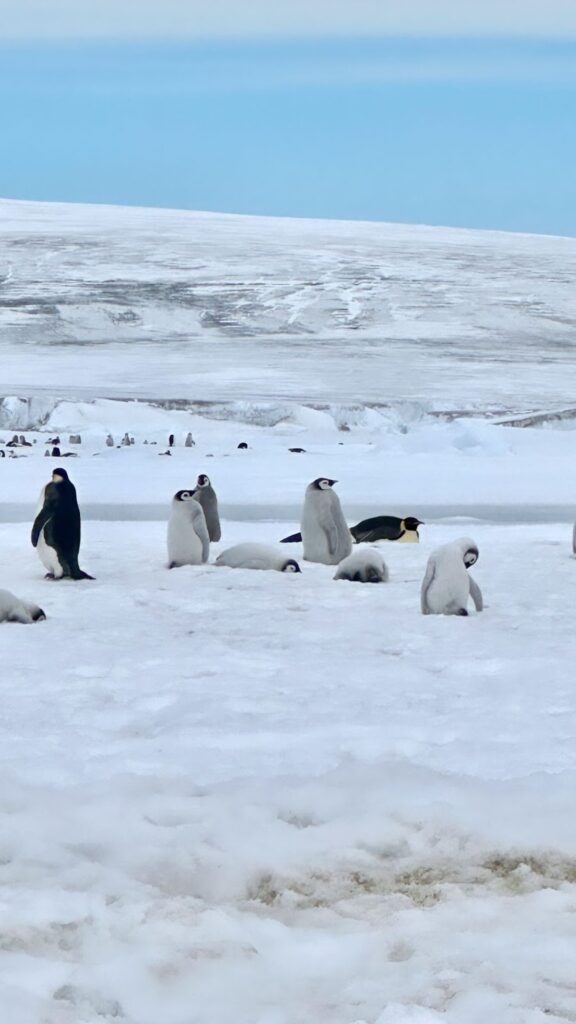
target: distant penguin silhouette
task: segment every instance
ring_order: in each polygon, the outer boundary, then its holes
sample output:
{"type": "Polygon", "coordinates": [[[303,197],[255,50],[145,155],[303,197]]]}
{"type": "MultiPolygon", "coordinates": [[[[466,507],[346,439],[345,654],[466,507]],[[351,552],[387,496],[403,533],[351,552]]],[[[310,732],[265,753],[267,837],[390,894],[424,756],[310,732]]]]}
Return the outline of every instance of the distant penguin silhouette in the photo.
{"type": "Polygon", "coordinates": [[[77,580],[94,579],[78,567],[78,559],[81,537],[81,520],[75,488],[64,469],[58,468],[53,471],[51,480],[42,491],[37,514],[32,528],[31,541],[48,572],[48,578],[60,579],[64,577],[77,580]]]}
{"type": "Polygon", "coordinates": [[[195,499],[193,490],[181,490],[176,493],[172,500],[171,511],[168,527],[167,541],[168,549],[168,565],[170,569],[187,565],[198,565],[208,561],[210,541],[203,510],[199,503],[195,499]]]}
{"type": "Polygon", "coordinates": [[[107,447],[114,447],[114,441],[113,436],[109,433],[106,438],[105,442],[107,447]]]}
{"type": "Polygon", "coordinates": [[[334,579],[365,583],[379,583],[387,582],[389,578],[388,569],[380,552],[372,548],[364,548],[355,550],[338,565],[334,579]]]}
{"type": "Polygon", "coordinates": [[[7,590],[0,590],[0,622],[13,622],[25,624],[31,624],[46,619],[44,611],[38,606],[19,598],[7,590]]]}
{"type": "Polygon", "coordinates": [[[308,561],[334,565],[338,564],[352,552],[352,539],[342,511],[339,499],[332,488],[337,481],[326,478],[317,478],[306,489],[301,521],[301,533],[303,545],[303,558],[308,561]]]}
{"type": "Polygon", "coordinates": [[[219,566],[258,570],[272,570],[290,573],[300,573],[301,569],[295,559],[287,558],[273,546],[263,544],[246,542],[238,544],[224,551],[217,557],[215,564],[219,566]]]}
{"type": "Polygon", "coordinates": [[[237,445],[238,450],[239,449],[244,450],[248,449],[248,445],[246,442],[242,442],[237,445]]]}
{"type": "Polygon", "coordinates": [[[200,474],[197,479],[196,487],[194,491],[194,498],[198,501],[202,508],[205,516],[207,528],[211,542],[218,542],[221,538],[221,527],[220,523],[217,496],[211,484],[209,477],[205,474],[200,474]]]}
{"type": "Polygon", "coordinates": [[[58,459],[61,455],[60,448],[55,446],[52,450],[52,454],[51,452],[52,457],[58,457],[58,459]]]}
{"type": "Polygon", "coordinates": [[[188,432],[185,439],[185,447],[194,447],[195,443],[191,432],[188,432]]]}
{"type": "Polygon", "coordinates": [[[477,611],[483,611],[483,600],[481,590],[466,570],[477,562],[479,552],[476,543],[469,538],[461,538],[434,550],[429,558],[421,590],[421,609],[424,614],[438,614],[468,616],[467,603],[470,595],[477,611]]]}
{"type": "Polygon", "coordinates": [[[170,434],[169,436],[168,443],[169,447],[174,447],[175,443],[175,439],[174,434],[170,434]]]}
{"type": "Polygon", "coordinates": [[[404,519],[392,516],[378,516],[361,521],[355,526],[351,527],[350,531],[356,543],[373,543],[380,540],[407,542],[419,542],[418,527],[425,524],[415,517],[409,516],[404,519]]]}
{"type": "Polygon", "coordinates": [[[48,444],[54,445],[58,445],[62,442],[58,434],[53,438],[49,438],[48,440],[48,444]]]}
{"type": "Polygon", "coordinates": [[[306,451],[305,449],[298,447],[292,447],[294,448],[289,448],[288,451],[292,453],[305,453],[306,451]]]}
{"type": "Polygon", "coordinates": [[[121,442],[121,446],[130,446],[130,438],[127,432],[126,432],[123,437],[121,442]]]}

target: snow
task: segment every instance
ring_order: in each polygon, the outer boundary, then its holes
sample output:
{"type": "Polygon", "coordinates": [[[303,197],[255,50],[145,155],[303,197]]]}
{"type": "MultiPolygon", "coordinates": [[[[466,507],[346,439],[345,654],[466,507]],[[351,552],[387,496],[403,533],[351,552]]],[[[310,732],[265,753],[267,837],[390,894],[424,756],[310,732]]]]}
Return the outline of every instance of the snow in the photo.
{"type": "MultiPolygon", "coordinates": [[[[296,356],[324,399],[313,408],[298,376],[280,398],[275,388],[277,360],[294,339],[275,339],[267,357],[248,341],[254,373],[243,394],[230,357],[236,339],[211,330],[214,390],[206,406],[186,384],[187,402],[168,409],[165,399],[187,379],[190,352],[181,338],[171,341],[165,367],[154,363],[163,321],[151,306],[149,338],[119,337],[102,347],[87,342],[91,306],[85,299],[112,248],[127,280],[173,279],[176,265],[187,268],[189,238],[203,225],[207,233],[194,258],[229,271],[238,267],[244,239],[246,268],[260,272],[269,262],[274,231],[282,258],[303,272],[344,252],[371,260],[383,236],[420,283],[437,267],[478,250],[461,307],[471,331],[495,278],[481,266],[506,272],[497,295],[547,291],[552,309],[563,309],[561,266],[572,258],[572,241],[362,225],[326,225],[8,203],[3,211],[24,255],[8,279],[28,288],[35,243],[46,240],[35,286],[49,292],[60,274],[83,345],[78,349],[49,344],[50,315],[42,313],[27,343],[5,344],[13,384],[0,407],[0,440],[24,430],[32,446],[0,460],[0,586],[44,608],[48,619],[33,625],[1,624],[0,1005],[9,1024],[558,1024],[576,1021],[573,944],[576,891],[576,721],[574,601],[574,419],[518,429],[496,423],[498,402],[478,397],[482,378],[500,386],[510,413],[540,410],[531,383],[543,349],[522,340],[527,321],[515,320],[525,364],[502,361],[492,334],[481,373],[448,344],[448,316],[414,376],[396,361],[393,401],[373,407],[366,381],[380,372],[379,356],[355,377],[358,394],[348,397],[344,354],[321,376],[324,312],[296,356]],[[335,582],[334,567],[303,563],[300,544],[281,548],[301,563],[301,575],[214,567],[218,552],[239,542],[275,543],[297,528],[305,485],[319,475],[333,477],[349,523],[380,512],[421,517],[421,544],[381,544],[391,579],[385,587],[335,582]],[[77,487],[83,515],[82,565],[96,580],[49,582],[28,538],[38,494],[54,465],[64,465],[77,487]],[[166,528],[172,494],[207,472],[220,499],[223,534],[207,565],[166,570],[166,528]],[[420,614],[420,585],[431,550],[464,535],[473,537],[481,554],[472,572],[484,594],[485,610],[466,619],[420,614]],[[58,432],[74,459],[44,458],[47,440],[58,432]],[[136,437],[130,448],[105,448],[107,431],[136,437]],[[428,394],[417,381],[425,366],[434,368],[428,394]],[[434,394],[444,410],[474,415],[438,418],[434,394]],[[102,368],[112,386],[103,392],[94,365],[102,368]],[[173,431],[178,441],[170,456],[160,457],[173,431]],[[522,269],[514,291],[505,276],[522,269]],[[190,429],[197,446],[182,447],[190,429]]],[[[570,405],[569,330],[545,346],[558,362],[537,392],[559,408],[570,405]]],[[[342,290],[351,319],[359,317],[357,281],[342,290]]],[[[341,354],[358,343],[342,327],[341,354]]],[[[420,312],[431,331],[430,290],[420,312]]],[[[332,274],[321,301],[334,293],[332,274]]]]}
{"type": "Polygon", "coordinates": [[[377,403],[413,400],[451,409],[497,408],[501,412],[573,404],[571,373],[574,357],[576,239],[416,226],[249,217],[163,210],[5,201],[0,202],[3,247],[0,262],[0,339],[5,349],[4,394],[83,397],[136,397],[204,401],[377,403]],[[23,346],[34,358],[20,360],[23,346]]]}

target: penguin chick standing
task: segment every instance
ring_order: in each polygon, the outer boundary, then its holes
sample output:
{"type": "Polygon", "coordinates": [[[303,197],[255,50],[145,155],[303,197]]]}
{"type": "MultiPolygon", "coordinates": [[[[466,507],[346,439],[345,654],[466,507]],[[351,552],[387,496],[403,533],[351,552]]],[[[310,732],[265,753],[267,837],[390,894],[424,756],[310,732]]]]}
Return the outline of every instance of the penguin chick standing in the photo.
{"type": "Polygon", "coordinates": [[[478,548],[474,541],[469,538],[461,538],[434,550],[429,558],[421,590],[421,609],[423,614],[438,614],[467,616],[468,597],[471,596],[477,612],[483,611],[483,600],[481,590],[467,571],[477,560],[479,556],[478,548]]]}
{"type": "Polygon", "coordinates": [[[5,590],[0,590],[0,622],[16,622],[25,624],[29,624],[46,619],[46,615],[42,609],[33,603],[27,602],[19,598],[10,592],[5,590]]]}
{"type": "Polygon", "coordinates": [[[79,568],[78,560],[81,538],[81,519],[75,488],[64,469],[57,468],[53,471],[51,480],[42,491],[36,517],[31,531],[31,541],[47,571],[47,578],[93,579],[94,578],[79,568]]]}
{"type": "Polygon", "coordinates": [[[215,564],[219,566],[260,570],[274,570],[282,572],[300,573],[301,569],[294,559],[288,558],[271,545],[247,542],[238,544],[224,551],[217,557],[215,564]]]}
{"type": "Polygon", "coordinates": [[[389,577],[388,569],[380,552],[372,548],[361,548],[354,551],[338,565],[334,579],[365,583],[383,583],[388,581],[389,577]]]}
{"type": "Polygon", "coordinates": [[[218,542],[221,538],[221,528],[220,524],[217,497],[215,492],[207,475],[202,474],[197,477],[196,487],[194,491],[194,498],[201,506],[203,510],[205,518],[209,536],[211,542],[218,542]]]}
{"type": "Polygon", "coordinates": [[[303,544],[303,558],[308,561],[332,565],[337,565],[352,552],[352,538],[344,517],[338,496],[331,489],[337,481],[326,478],[318,478],[307,486],[301,520],[301,533],[303,544]]]}
{"type": "Polygon", "coordinates": [[[169,569],[186,565],[198,565],[208,561],[210,540],[202,507],[195,499],[193,490],[180,490],[173,497],[167,535],[168,555],[168,565],[169,569]]]}
{"type": "Polygon", "coordinates": [[[403,519],[392,516],[378,516],[363,521],[349,529],[356,543],[373,543],[380,540],[419,543],[418,527],[425,524],[415,517],[409,516],[403,519]]]}

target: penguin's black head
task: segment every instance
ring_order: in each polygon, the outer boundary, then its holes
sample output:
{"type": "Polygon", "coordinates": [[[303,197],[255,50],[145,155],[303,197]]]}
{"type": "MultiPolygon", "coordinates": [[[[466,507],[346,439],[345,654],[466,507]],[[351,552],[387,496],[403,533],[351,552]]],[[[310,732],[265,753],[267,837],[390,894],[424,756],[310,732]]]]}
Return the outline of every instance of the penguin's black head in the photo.
{"type": "Polygon", "coordinates": [[[302,573],[299,564],[293,559],[288,559],[284,565],[282,572],[295,573],[302,573]]]}
{"type": "Polygon", "coordinates": [[[184,502],[194,500],[194,490],[179,490],[174,496],[174,501],[184,502]]]}
{"type": "Polygon", "coordinates": [[[200,474],[197,479],[197,487],[203,488],[210,485],[210,480],[208,476],[204,474],[200,474]]]}
{"type": "Polygon", "coordinates": [[[337,481],[333,479],[325,478],[318,478],[313,481],[312,485],[315,489],[324,490],[331,488],[337,481]]]}
{"type": "Polygon", "coordinates": [[[53,470],[52,477],[52,481],[55,483],[60,483],[63,481],[68,481],[69,479],[67,472],[61,468],[57,468],[53,470]]]}
{"type": "Polygon", "coordinates": [[[464,563],[468,569],[477,562],[479,555],[479,550],[475,547],[469,547],[465,552],[463,556],[464,563]]]}
{"type": "Polygon", "coordinates": [[[419,525],[425,525],[424,523],[415,517],[410,516],[404,519],[405,528],[410,531],[417,531],[419,525]]]}

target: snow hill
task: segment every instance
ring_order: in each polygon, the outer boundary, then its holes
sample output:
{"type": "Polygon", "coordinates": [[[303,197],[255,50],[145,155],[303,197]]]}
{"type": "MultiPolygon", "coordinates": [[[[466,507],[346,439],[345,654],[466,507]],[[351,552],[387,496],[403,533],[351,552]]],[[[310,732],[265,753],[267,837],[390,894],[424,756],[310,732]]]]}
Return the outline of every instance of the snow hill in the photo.
{"type": "Polygon", "coordinates": [[[76,397],[136,397],[194,402],[283,401],[385,405],[407,400],[427,402],[432,408],[525,412],[573,403],[569,374],[576,348],[575,239],[373,223],[291,220],[163,210],[5,201],[0,202],[0,339],[4,353],[3,394],[27,397],[38,392],[76,397]]]}

